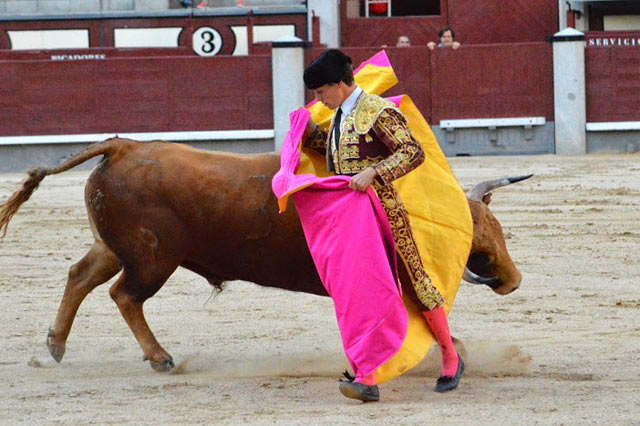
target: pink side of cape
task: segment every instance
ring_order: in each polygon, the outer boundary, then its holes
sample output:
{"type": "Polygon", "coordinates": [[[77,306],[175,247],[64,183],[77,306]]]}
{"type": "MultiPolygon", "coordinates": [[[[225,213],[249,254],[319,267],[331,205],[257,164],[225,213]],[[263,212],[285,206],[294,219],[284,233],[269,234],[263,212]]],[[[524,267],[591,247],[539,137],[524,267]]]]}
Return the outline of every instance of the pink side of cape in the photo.
{"type": "Polygon", "coordinates": [[[363,68],[367,65],[371,65],[381,67],[391,67],[391,65],[385,50],[381,50],[373,56],[363,62],[354,70],[354,74],[356,74],[363,68]]]}
{"type": "Polygon", "coordinates": [[[273,178],[272,185],[274,192],[278,198],[291,193],[304,230],[305,236],[321,280],[333,300],[344,349],[347,357],[356,375],[356,380],[361,380],[393,356],[401,347],[407,332],[408,315],[401,299],[401,292],[395,272],[395,247],[390,227],[383,208],[371,187],[365,192],[354,191],[348,187],[350,176],[335,176],[320,178],[313,175],[296,175],[295,171],[300,164],[298,146],[310,114],[305,108],[290,113],[291,128],[283,144],[281,155],[281,169],[273,178]]]}

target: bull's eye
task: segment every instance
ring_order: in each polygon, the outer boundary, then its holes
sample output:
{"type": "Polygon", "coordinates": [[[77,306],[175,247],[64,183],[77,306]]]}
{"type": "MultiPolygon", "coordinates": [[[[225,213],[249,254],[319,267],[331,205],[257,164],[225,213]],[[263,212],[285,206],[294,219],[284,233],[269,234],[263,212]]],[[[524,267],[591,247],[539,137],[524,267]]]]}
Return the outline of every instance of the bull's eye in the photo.
{"type": "Polygon", "coordinates": [[[494,264],[492,266],[489,256],[485,253],[475,253],[470,255],[467,264],[467,266],[470,270],[478,275],[485,277],[493,276],[495,272],[494,264]]]}

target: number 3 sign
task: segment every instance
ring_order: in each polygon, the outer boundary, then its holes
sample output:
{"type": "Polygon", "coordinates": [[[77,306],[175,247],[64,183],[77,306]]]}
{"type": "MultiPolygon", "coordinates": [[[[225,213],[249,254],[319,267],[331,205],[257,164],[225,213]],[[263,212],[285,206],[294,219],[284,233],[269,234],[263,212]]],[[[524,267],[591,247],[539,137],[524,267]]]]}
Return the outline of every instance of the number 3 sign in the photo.
{"type": "Polygon", "coordinates": [[[196,54],[200,56],[213,56],[219,53],[222,47],[222,37],[218,31],[210,27],[199,27],[193,34],[192,43],[193,41],[193,49],[196,54]]]}

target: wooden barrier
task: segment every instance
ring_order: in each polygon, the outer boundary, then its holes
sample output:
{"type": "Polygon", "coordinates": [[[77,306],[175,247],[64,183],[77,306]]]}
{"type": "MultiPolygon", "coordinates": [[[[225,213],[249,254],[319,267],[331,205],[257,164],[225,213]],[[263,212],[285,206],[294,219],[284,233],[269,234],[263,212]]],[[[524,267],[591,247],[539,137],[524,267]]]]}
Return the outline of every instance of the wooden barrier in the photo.
{"type": "MultiPolygon", "coordinates": [[[[270,55],[254,55],[247,57],[219,56],[211,58],[188,56],[136,58],[120,57],[90,60],[66,60],[0,61],[0,136],[44,135],[123,132],[156,132],[273,129],[271,59],[270,55]]],[[[521,44],[464,46],[457,50],[437,50],[433,52],[419,47],[386,49],[400,83],[384,95],[409,94],[428,120],[437,125],[440,120],[523,117],[542,117],[553,122],[553,96],[550,46],[545,43],[519,43],[521,44]]],[[[356,65],[376,53],[377,49],[367,48],[345,49],[356,65]]],[[[324,49],[310,49],[305,53],[307,63],[324,49]]]]}
{"type": "Polygon", "coordinates": [[[432,122],[437,123],[447,119],[543,116],[548,121],[553,121],[553,68],[551,47],[547,42],[540,43],[523,43],[463,46],[456,51],[442,48],[434,50],[431,61],[432,122]]]}
{"type": "Polygon", "coordinates": [[[217,57],[211,58],[183,57],[126,58],[74,61],[5,61],[0,63],[0,134],[4,136],[72,134],[123,132],[147,132],[273,129],[271,81],[271,56],[255,55],[248,57],[217,57]]]}
{"type": "MultiPolygon", "coordinates": [[[[640,122],[640,31],[633,32],[591,32],[587,34],[585,61],[586,72],[587,122],[640,122]]],[[[621,130],[610,126],[610,130],[621,130]]]]}
{"type": "MultiPolygon", "coordinates": [[[[446,119],[462,119],[522,117],[543,117],[548,121],[553,121],[553,71],[551,46],[547,42],[535,43],[524,43],[463,46],[457,50],[442,48],[431,51],[423,47],[387,48],[387,53],[400,83],[387,92],[385,96],[406,93],[412,98],[427,120],[434,124],[446,119]]],[[[355,67],[380,49],[370,48],[344,48],[344,52],[351,56],[355,67]]],[[[307,63],[321,53],[322,49],[308,50],[307,63]]]]}

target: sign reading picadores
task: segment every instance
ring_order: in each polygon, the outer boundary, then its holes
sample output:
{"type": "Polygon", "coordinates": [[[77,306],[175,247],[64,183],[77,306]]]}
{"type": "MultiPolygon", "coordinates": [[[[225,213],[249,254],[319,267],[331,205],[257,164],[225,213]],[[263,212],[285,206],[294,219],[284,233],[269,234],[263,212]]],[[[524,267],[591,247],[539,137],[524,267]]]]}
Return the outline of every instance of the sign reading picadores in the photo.
{"type": "Polygon", "coordinates": [[[51,55],[51,61],[69,61],[90,60],[102,60],[106,59],[106,54],[65,54],[61,55],[51,55]]]}

